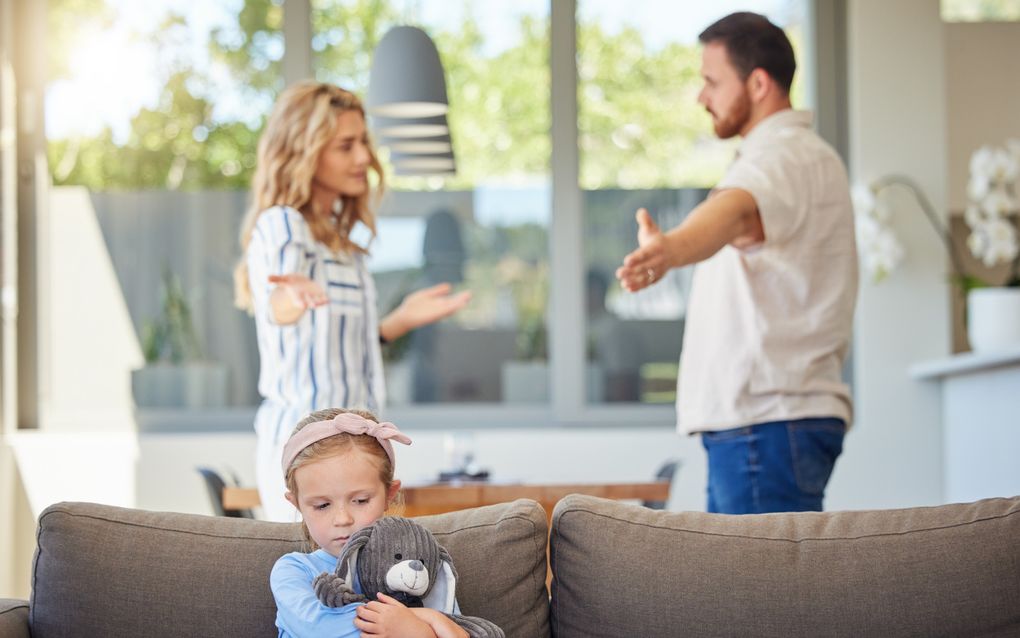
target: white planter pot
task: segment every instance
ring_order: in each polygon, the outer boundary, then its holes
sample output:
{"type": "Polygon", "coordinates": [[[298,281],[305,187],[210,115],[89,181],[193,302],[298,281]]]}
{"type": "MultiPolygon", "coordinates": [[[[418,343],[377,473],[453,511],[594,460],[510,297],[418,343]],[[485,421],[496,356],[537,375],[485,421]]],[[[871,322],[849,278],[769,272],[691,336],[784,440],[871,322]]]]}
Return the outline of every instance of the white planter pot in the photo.
{"type": "MultiPolygon", "coordinates": [[[[548,363],[544,361],[523,361],[509,360],[503,362],[501,368],[501,381],[502,401],[509,403],[548,403],[550,399],[550,376],[548,363]]],[[[587,401],[597,403],[604,401],[604,373],[600,365],[588,363],[586,367],[586,382],[587,401]]]]}
{"type": "Polygon", "coordinates": [[[549,372],[547,363],[540,361],[521,361],[509,360],[503,362],[501,368],[501,382],[502,398],[504,402],[513,403],[544,403],[549,401],[549,372]]]}
{"type": "Polygon", "coordinates": [[[388,405],[408,405],[413,401],[414,378],[414,371],[410,360],[399,360],[401,361],[384,362],[384,373],[386,385],[386,400],[388,405]]]}
{"type": "Polygon", "coordinates": [[[967,333],[972,350],[976,352],[996,351],[1020,345],[1020,287],[990,287],[971,290],[967,296],[967,333]]]}

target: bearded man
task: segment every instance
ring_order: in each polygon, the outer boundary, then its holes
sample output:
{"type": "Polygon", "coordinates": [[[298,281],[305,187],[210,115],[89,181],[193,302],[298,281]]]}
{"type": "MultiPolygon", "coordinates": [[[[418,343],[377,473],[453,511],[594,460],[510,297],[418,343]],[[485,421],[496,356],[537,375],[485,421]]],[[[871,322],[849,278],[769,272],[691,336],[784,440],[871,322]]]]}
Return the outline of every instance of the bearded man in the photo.
{"type": "Polygon", "coordinates": [[[683,336],[677,399],[677,428],[683,434],[700,434],[708,456],[708,511],[737,514],[783,511],[818,511],[852,416],[850,392],[841,375],[848,348],[857,288],[857,262],[852,208],[845,167],[836,152],[813,131],[811,113],[793,110],[789,94],[797,62],[785,33],[762,15],[740,12],[722,18],[701,33],[703,88],[697,99],[711,115],[715,134],[721,138],[742,137],[737,157],[707,199],[674,228],[663,233],[644,208],[637,211],[638,249],[626,256],[616,275],[625,289],[635,291],[658,281],[668,270],[696,263],[683,336]]]}

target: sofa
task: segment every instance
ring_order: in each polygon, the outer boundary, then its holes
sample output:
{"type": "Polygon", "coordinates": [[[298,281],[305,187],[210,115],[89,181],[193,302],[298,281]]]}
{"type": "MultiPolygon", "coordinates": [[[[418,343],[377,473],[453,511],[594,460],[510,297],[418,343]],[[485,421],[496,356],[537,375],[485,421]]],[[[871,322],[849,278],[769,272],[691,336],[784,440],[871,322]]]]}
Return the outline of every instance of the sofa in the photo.
{"type": "MultiPolygon", "coordinates": [[[[509,637],[822,636],[1020,636],[1020,497],[898,510],[732,516],[657,510],[575,494],[558,502],[549,527],[546,514],[536,502],[527,500],[419,518],[450,552],[459,573],[458,596],[464,614],[483,616],[501,625],[509,637]],[[546,588],[547,569],[552,569],[551,591],[546,588]]],[[[136,510],[87,503],[61,503],[48,508],[39,519],[30,601],[0,600],[0,634],[3,638],[98,636],[273,636],[275,608],[267,576],[278,555],[303,548],[298,525],[136,510]]]]}

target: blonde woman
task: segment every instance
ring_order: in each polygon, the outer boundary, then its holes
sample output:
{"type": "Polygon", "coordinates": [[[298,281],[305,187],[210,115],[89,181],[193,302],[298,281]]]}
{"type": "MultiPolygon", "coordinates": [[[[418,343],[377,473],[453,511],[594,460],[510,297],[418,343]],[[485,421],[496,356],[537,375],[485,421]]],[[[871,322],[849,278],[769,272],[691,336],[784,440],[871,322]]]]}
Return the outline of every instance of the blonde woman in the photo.
{"type": "Polygon", "coordinates": [[[385,400],[380,342],[393,341],[414,328],[443,319],[463,307],[471,299],[468,291],[452,294],[450,284],[441,284],[412,293],[390,314],[378,321],[374,283],[365,263],[369,248],[352,241],[351,232],[360,223],[375,237],[375,219],[369,203],[383,190],[383,174],[367,132],[363,108],[356,95],[330,84],[302,81],[281,93],[259,142],[251,206],[243,221],[240,238],[243,254],[235,274],[237,305],[255,316],[260,357],[259,393],[264,397],[256,416],[258,485],[265,518],[293,522],[297,511],[283,498],[286,489],[279,471],[281,452],[293,424],[312,411],[332,406],[380,412],[385,400]],[[377,186],[373,190],[369,174],[374,172],[377,186]]]}

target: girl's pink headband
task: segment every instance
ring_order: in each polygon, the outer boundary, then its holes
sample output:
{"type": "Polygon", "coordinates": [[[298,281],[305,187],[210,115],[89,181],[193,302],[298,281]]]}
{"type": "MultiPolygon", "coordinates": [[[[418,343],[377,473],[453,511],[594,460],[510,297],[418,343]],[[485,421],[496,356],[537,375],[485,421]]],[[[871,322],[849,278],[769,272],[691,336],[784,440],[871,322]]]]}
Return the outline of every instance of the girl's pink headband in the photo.
{"type": "Polygon", "coordinates": [[[389,458],[391,467],[395,468],[395,455],[390,438],[406,445],[411,445],[411,439],[401,432],[393,423],[387,422],[378,423],[353,413],[341,413],[331,420],[314,422],[305,426],[291,436],[284,448],[282,458],[282,468],[285,475],[296,457],[301,451],[310,445],[323,439],[343,433],[372,436],[377,439],[389,458]]]}

